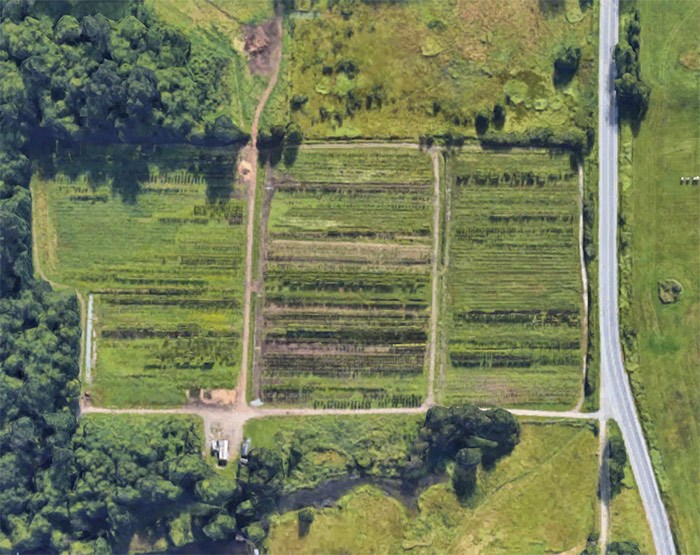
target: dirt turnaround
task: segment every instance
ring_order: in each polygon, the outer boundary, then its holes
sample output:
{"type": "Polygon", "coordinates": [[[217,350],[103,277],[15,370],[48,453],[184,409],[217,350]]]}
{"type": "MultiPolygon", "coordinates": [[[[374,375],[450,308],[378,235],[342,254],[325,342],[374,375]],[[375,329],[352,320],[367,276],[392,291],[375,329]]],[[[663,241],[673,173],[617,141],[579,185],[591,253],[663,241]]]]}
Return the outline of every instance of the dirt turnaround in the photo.
{"type": "Polygon", "coordinates": [[[244,35],[244,50],[249,58],[248,66],[251,73],[258,75],[269,76],[276,75],[279,67],[279,51],[281,51],[281,25],[278,25],[279,16],[274,19],[254,26],[246,25],[243,27],[244,35]]]}

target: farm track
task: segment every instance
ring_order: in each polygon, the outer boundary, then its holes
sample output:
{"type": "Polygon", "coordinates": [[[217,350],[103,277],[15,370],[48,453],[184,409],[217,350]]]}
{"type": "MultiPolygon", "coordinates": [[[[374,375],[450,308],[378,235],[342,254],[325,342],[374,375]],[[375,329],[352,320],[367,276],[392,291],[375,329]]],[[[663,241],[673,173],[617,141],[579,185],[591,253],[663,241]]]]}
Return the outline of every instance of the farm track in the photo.
{"type": "Polygon", "coordinates": [[[244,306],[244,317],[242,339],[242,359],[237,388],[237,397],[236,402],[238,406],[246,406],[247,381],[249,358],[251,308],[251,294],[254,287],[253,278],[253,255],[255,227],[255,204],[257,188],[257,171],[259,155],[257,144],[259,121],[263,110],[277,82],[281,63],[282,47],[282,16],[278,5],[275,23],[277,31],[278,42],[273,45],[271,55],[273,70],[267,87],[263,93],[256,109],[251,127],[251,134],[250,145],[245,148],[241,158],[249,165],[249,172],[246,177],[248,192],[248,205],[246,247],[246,260],[244,306]]]}
{"type": "Polygon", "coordinates": [[[440,196],[440,153],[433,149],[430,153],[433,165],[434,181],[434,203],[433,226],[432,273],[431,311],[430,322],[430,340],[428,390],[426,403],[430,405],[434,404],[435,396],[435,371],[437,355],[437,342],[439,307],[438,301],[439,279],[439,256],[440,234],[440,213],[441,209],[440,196]]]}

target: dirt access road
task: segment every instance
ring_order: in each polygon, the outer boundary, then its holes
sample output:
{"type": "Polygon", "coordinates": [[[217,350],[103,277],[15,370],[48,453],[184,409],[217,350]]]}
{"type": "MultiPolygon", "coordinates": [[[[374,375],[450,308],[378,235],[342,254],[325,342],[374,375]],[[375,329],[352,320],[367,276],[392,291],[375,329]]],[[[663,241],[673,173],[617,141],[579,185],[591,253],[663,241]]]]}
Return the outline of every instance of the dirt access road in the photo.
{"type": "Polygon", "coordinates": [[[246,241],[245,283],[244,304],[243,308],[244,316],[242,339],[242,357],[239,378],[237,386],[237,407],[246,407],[247,380],[249,361],[249,354],[252,289],[254,285],[253,280],[253,255],[255,228],[255,203],[257,188],[257,173],[259,153],[257,146],[257,141],[260,117],[269,98],[277,82],[281,63],[282,47],[282,19],[281,8],[278,4],[274,24],[276,28],[278,40],[271,44],[271,63],[272,71],[268,85],[261,97],[255,111],[251,129],[251,143],[243,150],[241,166],[245,165],[245,175],[241,169],[238,175],[243,175],[248,191],[247,199],[248,207],[246,241]]]}

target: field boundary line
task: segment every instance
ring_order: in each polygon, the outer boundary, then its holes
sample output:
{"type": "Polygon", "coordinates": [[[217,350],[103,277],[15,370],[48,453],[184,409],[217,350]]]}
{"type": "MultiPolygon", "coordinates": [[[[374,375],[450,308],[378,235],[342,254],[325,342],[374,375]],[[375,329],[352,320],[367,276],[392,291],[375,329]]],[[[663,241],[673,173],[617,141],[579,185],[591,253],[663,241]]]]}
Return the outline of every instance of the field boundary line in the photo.
{"type": "Polygon", "coordinates": [[[437,342],[439,307],[438,302],[439,274],[440,218],[441,209],[440,194],[440,161],[439,152],[431,149],[430,154],[433,166],[434,180],[433,225],[432,280],[430,330],[431,335],[429,365],[428,388],[426,403],[430,405],[434,404],[435,394],[435,372],[437,353],[437,342]]]}
{"type": "Polygon", "coordinates": [[[585,385],[587,373],[588,335],[589,328],[588,324],[589,314],[589,288],[588,277],[585,262],[584,239],[584,173],[581,159],[578,162],[578,200],[579,222],[579,253],[581,273],[583,309],[581,349],[582,353],[582,379],[581,388],[578,401],[574,410],[580,411],[585,400],[585,385]]]}

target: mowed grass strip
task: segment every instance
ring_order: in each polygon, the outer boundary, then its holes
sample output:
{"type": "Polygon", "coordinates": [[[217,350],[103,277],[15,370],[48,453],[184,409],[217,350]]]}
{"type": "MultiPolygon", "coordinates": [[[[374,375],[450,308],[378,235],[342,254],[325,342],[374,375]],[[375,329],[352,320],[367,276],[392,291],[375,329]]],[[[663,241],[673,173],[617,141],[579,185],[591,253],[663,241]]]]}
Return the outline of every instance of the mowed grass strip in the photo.
{"type": "MultiPolygon", "coordinates": [[[[332,507],[315,510],[315,518],[306,536],[299,533],[297,511],[273,517],[268,543],[270,552],[283,554],[322,553],[332,554],[373,552],[380,553],[407,553],[425,555],[436,553],[580,553],[585,546],[588,535],[597,530],[597,440],[589,423],[570,423],[523,421],[521,442],[509,456],[497,462],[493,469],[479,469],[476,493],[465,504],[459,503],[449,482],[432,486],[418,497],[417,510],[410,511],[398,500],[371,486],[363,486],[344,496],[332,507]]],[[[354,443],[367,445],[366,425],[362,423],[354,443]]],[[[315,430],[321,425],[309,417],[304,425],[315,430]]],[[[373,431],[371,437],[379,436],[380,431],[373,431]]]]}
{"type": "Polygon", "coordinates": [[[275,189],[269,213],[264,277],[263,338],[256,371],[261,372],[260,396],[268,403],[353,408],[420,405],[426,396],[426,352],[430,306],[433,194],[431,158],[415,149],[342,149],[302,148],[293,165],[277,167],[268,177],[267,187],[275,189]]]}
{"type": "Polygon", "coordinates": [[[550,408],[570,408],[575,402],[581,386],[581,282],[578,246],[578,176],[567,155],[538,151],[468,151],[450,154],[447,166],[449,191],[448,256],[446,309],[448,353],[445,361],[442,397],[447,402],[468,401],[480,404],[550,408]]]}
{"type": "Polygon", "coordinates": [[[93,383],[86,386],[97,404],[117,407],[178,405],[186,401],[185,389],[234,387],[239,363],[240,314],[244,249],[243,201],[232,196],[235,151],[228,149],[212,150],[171,146],[145,153],[129,147],[86,148],[80,153],[57,153],[58,165],[33,176],[34,197],[43,203],[34,224],[42,229],[37,235],[41,266],[52,280],[95,295],[96,367],[92,369],[93,383]]]}

